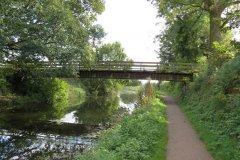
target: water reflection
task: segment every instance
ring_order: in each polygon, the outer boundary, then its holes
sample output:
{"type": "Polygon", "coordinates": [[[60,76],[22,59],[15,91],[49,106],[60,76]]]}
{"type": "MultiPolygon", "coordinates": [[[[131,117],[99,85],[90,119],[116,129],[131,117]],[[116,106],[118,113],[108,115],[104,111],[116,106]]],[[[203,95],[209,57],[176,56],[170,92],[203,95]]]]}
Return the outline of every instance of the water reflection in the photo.
{"type": "Polygon", "coordinates": [[[112,120],[111,119],[111,118],[118,108],[120,99],[116,96],[113,96],[109,97],[87,97],[86,101],[76,110],[75,116],[77,117],[78,123],[83,124],[100,124],[105,125],[112,120]]]}
{"type": "MultiPolygon", "coordinates": [[[[52,159],[54,155],[56,159],[56,157],[61,155],[61,153],[72,153],[78,151],[82,151],[85,147],[95,143],[95,139],[83,137],[75,137],[73,136],[69,137],[57,135],[36,133],[33,133],[21,131],[10,132],[6,130],[0,130],[0,159],[39,159],[40,157],[46,159],[52,159]]],[[[69,157],[73,156],[73,154],[68,154],[68,158],[69,157]]]]}
{"type": "Polygon", "coordinates": [[[62,109],[57,110],[57,108],[42,112],[26,113],[20,113],[0,114],[0,160],[5,159],[65,159],[73,159],[75,155],[87,147],[92,145],[96,142],[98,135],[98,131],[105,129],[111,126],[111,122],[118,121],[117,115],[123,115],[127,110],[131,112],[135,106],[133,97],[129,99],[126,103],[120,100],[120,96],[112,95],[113,96],[93,97],[86,97],[85,101],[82,104],[67,112],[60,107],[62,109]],[[133,99],[132,103],[128,103],[132,99],[133,99]]]}

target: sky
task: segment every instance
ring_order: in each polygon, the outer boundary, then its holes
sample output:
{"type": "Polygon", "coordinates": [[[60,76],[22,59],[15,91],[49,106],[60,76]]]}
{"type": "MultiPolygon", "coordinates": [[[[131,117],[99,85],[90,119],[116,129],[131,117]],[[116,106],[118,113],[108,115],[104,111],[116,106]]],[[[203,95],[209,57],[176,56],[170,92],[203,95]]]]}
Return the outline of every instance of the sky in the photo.
{"type": "Polygon", "coordinates": [[[151,3],[146,0],[105,0],[105,10],[103,14],[98,17],[97,23],[103,26],[107,34],[104,40],[104,43],[111,43],[117,41],[121,43],[125,51],[129,58],[133,59],[135,61],[141,61],[146,62],[148,61],[153,62],[159,61],[158,56],[156,52],[159,48],[158,43],[154,43],[154,37],[159,34],[163,28],[164,20],[157,18],[157,10],[151,3]]]}

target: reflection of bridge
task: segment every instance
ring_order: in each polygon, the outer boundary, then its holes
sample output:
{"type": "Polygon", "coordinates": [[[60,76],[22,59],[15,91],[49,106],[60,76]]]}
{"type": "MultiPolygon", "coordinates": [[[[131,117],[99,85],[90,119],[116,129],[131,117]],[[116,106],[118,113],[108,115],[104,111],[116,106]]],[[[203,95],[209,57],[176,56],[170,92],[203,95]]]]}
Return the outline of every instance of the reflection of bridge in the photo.
{"type": "Polygon", "coordinates": [[[177,81],[181,81],[190,80],[190,82],[193,78],[193,73],[197,71],[198,67],[194,64],[184,63],[172,63],[150,62],[129,62],[123,61],[119,62],[111,61],[102,61],[104,62],[99,62],[95,64],[91,65],[87,67],[83,66],[79,66],[79,74],[80,78],[101,78],[124,79],[149,79],[156,80],[177,81]]]}
{"type": "MultiPolygon", "coordinates": [[[[198,68],[196,64],[184,63],[173,63],[151,62],[142,62],[120,61],[105,61],[97,62],[90,64],[86,65],[82,65],[81,63],[74,61],[66,63],[52,62],[41,62],[37,64],[27,64],[27,66],[34,66],[36,72],[41,72],[46,74],[46,76],[67,77],[75,77],[78,75],[79,78],[100,78],[123,79],[145,79],[173,81],[178,81],[193,80],[193,73],[198,71],[198,68]]],[[[0,64],[0,68],[12,68],[19,69],[13,65],[5,64],[0,64]]]]}

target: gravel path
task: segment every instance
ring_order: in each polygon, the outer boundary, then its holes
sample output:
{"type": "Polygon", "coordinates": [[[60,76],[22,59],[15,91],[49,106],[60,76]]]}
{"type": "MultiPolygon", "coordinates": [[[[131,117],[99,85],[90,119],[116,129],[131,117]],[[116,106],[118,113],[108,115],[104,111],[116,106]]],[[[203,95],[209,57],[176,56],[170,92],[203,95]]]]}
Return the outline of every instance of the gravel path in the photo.
{"type": "Polygon", "coordinates": [[[168,107],[167,111],[169,124],[168,125],[168,133],[169,139],[168,143],[167,156],[167,160],[213,160],[212,156],[208,153],[204,145],[199,139],[198,135],[196,133],[193,129],[191,125],[179,108],[179,107],[173,99],[173,98],[172,98],[168,96],[164,97],[165,102],[168,107]]]}

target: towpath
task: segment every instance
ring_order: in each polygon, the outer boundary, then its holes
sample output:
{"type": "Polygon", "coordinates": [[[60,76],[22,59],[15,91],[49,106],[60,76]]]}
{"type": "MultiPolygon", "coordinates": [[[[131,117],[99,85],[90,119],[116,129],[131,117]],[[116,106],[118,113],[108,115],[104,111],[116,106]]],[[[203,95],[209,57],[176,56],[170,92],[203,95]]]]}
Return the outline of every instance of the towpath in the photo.
{"type": "Polygon", "coordinates": [[[191,125],[182,112],[177,104],[172,97],[168,96],[167,95],[164,99],[164,100],[167,106],[168,122],[169,122],[168,127],[168,133],[169,139],[167,151],[167,160],[213,160],[212,156],[208,153],[204,144],[202,143],[197,134],[193,129],[191,125]]]}

